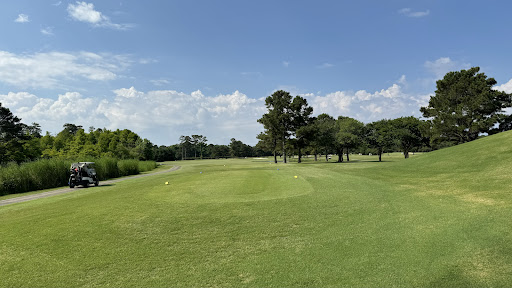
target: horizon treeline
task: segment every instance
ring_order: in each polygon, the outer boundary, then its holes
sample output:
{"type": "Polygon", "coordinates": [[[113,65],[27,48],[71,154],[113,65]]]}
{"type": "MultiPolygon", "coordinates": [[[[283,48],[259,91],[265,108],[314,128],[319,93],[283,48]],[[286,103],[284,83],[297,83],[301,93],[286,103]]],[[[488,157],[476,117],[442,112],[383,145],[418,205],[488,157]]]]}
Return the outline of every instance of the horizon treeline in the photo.
{"type": "Polygon", "coordinates": [[[0,163],[15,162],[19,163],[44,158],[93,158],[110,157],[120,159],[129,159],[163,161],[215,158],[273,156],[276,163],[278,154],[286,163],[288,155],[298,155],[299,163],[303,154],[315,155],[315,161],[319,155],[337,154],[339,163],[343,161],[345,154],[348,161],[351,153],[377,154],[380,162],[382,153],[402,151],[406,159],[409,152],[430,151],[471,141],[480,137],[512,129],[512,115],[504,114],[504,109],[512,106],[512,95],[492,88],[497,83],[494,78],[489,78],[483,73],[479,73],[480,67],[474,67],[470,69],[446,73],[445,77],[437,81],[435,95],[431,96],[428,106],[420,108],[425,121],[412,116],[393,119],[384,119],[365,124],[356,119],[344,116],[334,117],[324,113],[313,118],[313,108],[309,106],[305,98],[298,96],[292,97],[289,92],[281,90],[275,92],[265,100],[267,111],[258,121],[264,126],[264,131],[255,137],[260,141],[253,147],[233,138],[228,145],[207,144],[207,139],[204,135],[179,136],[180,142],[169,146],[158,146],[127,129],[110,131],[112,130],[90,127],[86,133],[82,126],[69,123],[63,125],[63,130],[54,136],[47,132],[43,137],[39,124],[26,125],[7,108],[0,103],[0,163]]]}
{"type": "Polygon", "coordinates": [[[156,162],[209,158],[249,157],[256,156],[267,156],[271,154],[232,138],[228,145],[207,144],[207,138],[201,135],[181,136],[180,143],[168,146],[163,145],[159,146],[155,145],[149,140],[141,137],[129,129],[117,130],[89,127],[87,133],[81,125],[69,123],[63,124],[63,130],[53,136],[48,132],[42,135],[40,126],[37,122],[30,125],[22,123],[21,119],[12,114],[10,110],[0,104],[0,164],[12,162],[20,163],[43,159],[61,158],[66,159],[114,158],[121,159],[151,160],[156,162]]]}
{"type": "Polygon", "coordinates": [[[278,162],[276,157],[279,152],[283,155],[283,161],[287,163],[287,154],[296,152],[300,163],[303,150],[315,155],[320,154],[339,154],[338,162],[342,162],[345,154],[348,162],[351,152],[372,150],[381,157],[382,153],[389,151],[402,151],[406,159],[410,151],[428,151],[472,141],[480,137],[512,129],[512,115],[505,114],[504,109],[512,106],[512,94],[493,89],[497,83],[494,78],[489,78],[483,73],[479,73],[480,67],[472,67],[472,69],[449,72],[441,79],[437,81],[435,95],[430,98],[428,106],[419,108],[426,121],[412,116],[393,119],[384,119],[366,124],[352,118],[343,116],[335,118],[325,113],[312,118],[313,108],[309,106],[306,99],[300,96],[292,97],[289,92],[281,90],[275,92],[264,100],[268,111],[257,121],[264,125],[264,131],[257,136],[260,141],[258,145],[274,153],[274,161],[278,162]]]}

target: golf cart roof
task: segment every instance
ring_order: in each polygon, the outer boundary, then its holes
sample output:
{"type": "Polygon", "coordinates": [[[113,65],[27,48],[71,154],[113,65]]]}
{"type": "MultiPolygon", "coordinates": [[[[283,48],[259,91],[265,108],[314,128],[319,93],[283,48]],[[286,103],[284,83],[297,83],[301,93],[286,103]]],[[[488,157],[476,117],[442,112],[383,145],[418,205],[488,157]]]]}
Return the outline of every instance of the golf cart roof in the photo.
{"type": "Polygon", "coordinates": [[[94,162],[78,162],[77,163],[73,163],[72,162],[71,167],[82,167],[96,163],[94,162]]]}

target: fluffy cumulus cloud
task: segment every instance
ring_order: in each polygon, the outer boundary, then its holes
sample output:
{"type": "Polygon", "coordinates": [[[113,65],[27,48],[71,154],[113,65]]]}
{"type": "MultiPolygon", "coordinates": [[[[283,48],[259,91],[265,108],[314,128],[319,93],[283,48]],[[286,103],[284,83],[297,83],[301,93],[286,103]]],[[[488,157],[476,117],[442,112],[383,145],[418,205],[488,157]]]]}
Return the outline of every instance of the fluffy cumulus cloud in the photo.
{"type": "Polygon", "coordinates": [[[92,126],[113,129],[129,129],[158,144],[165,145],[176,144],[180,135],[201,134],[207,136],[211,143],[228,144],[230,139],[234,137],[247,143],[255,144],[257,135],[262,129],[257,120],[265,112],[264,101],[253,99],[238,91],[232,93],[213,96],[206,96],[199,90],[189,93],[180,92],[172,90],[162,90],[143,92],[131,87],[114,90],[112,99],[101,99],[86,97],[76,92],[70,92],[60,95],[55,99],[39,97],[26,92],[10,93],[0,96],[0,102],[3,106],[7,107],[25,123],[38,122],[43,129],[55,133],[61,130],[64,123],[72,123],[86,127],[92,126]]]}
{"type": "Polygon", "coordinates": [[[262,101],[253,99],[238,91],[231,94],[224,94],[213,96],[206,96],[199,90],[189,93],[180,92],[172,90],[161,90],[145,92],[141,92],[132,87],[115,90],[116,97],[111,101],[103,100],[98,106],[98,112],[105,116],[109,121],[109,125],[113,127],[132,127],[137,131],[148,131],[157,142],[173,144],[180,135],[197,134],[205,135],[215,143],[228,143],[232,137],[254,144],[259,125],[256,120],[264,113],[264,107],[262,101]]]}
{"type": "MultiPolygon", "coordinates": [[[[264,98],[254,99],[239,91],[228,94],[206,95],[199,90],[188,93],[171,90],[140,91],[133,87],[113,90],[111,96],[106,98],[97,98],[87,97],[77,92],[69,92],[59,95],[55,98],[46,98],[25,92],[10,93],[0,96],[0,103],[7,107],[25,123],[37,122],[46,130],[55,133],[61,131],[63,123],[72,123],[86,127],[92,126],[113,129],[129,129],[159,145],[171,145],[177,143],[180,135],[202,134],[208,137],[210,143],[228,144],[232,137],[252,145],[257,143],[256,135],[264,129],[257,121],[266,111],[264,98]]],[[[415,95],[406,93],[400,84],[392,84],[390,87],[373,92],[364,90],[356,91],[338,91],[321,95],[313,93],[301,94],[314,109],[314,114],[327,113],[335,117],[342,115],[355,118],[366,123],[380,119],[414,115],[420,116],[419,107],[428,104],[429,95],[415,95]]]]}
{"type": "Polygon", "coordinates": [[[95,10],[94,4],[90,3],[82,2],[78,1],[74,4],[70,3],[67,8],[68,15],[74,20],[87,23],[95,27],[104,27],[122,30],[128,29],[132,26],[128,24],[119,24],[111,22],[109,18],[99,11],[95,10]]]}
{"type": "Polygon", "coordinates": [[[502,91],[508,93],[512,93],[512,79],[510,79],[507,83],[493,87],[495,90],[502,91]]]}
{"type": "Polygon", "coordinates": [[[127,56],[106,54],[99,54],[88,52],[69,53],[55,52],[28,54],[16,54],[4,51],[0,51],[0,82],[19,87],[44,88],[62,88],[63,83],[68,81],[86,79],[86,80],[103,81],[112,80],[117,78],[117,73],[127,68],[131,63],[127,56]]]}
{"type": "MultiPolygon", "coordinates": [[[[421,116],[418,108],[425,104],[425,96],[406,93],[399,84],[395,83],[386,89],[382,89],[372,93],[365,90],[354,91],[339,91],[323,95],[317,95],[311,93],[301,95],[306,98],[309,104],[314,107],[314,114],[317,115],[322,113],[326,113],[333,116],[347,116],[352,117],[364,122],[370,122],[386,118],[393,118],[413,115],[417,117],[421,116]]],[[[400,80],[403,84],[406,80],[402,78],[400,80]]]]}
{"type": "Polygon", "coordinates": [[[13,114],[21,118],[23,123],[29,124],[33,122],[39,123],[45,129],[52,132],[57,132],[62,130],[62,125],[66,123],[82,123],[85,125],[97,125],[102,128],[102,124],[106,123],[104,118],[97,114],[96,110],[97,106],[97,101],[92,98],[87,98],[76,92],[69,92],[57,96],[57,99],[43,98],[37,96],[26,92],[19,92],[17,93],[11,92],[6,95],[0,95],[0,103],[4,106],[10,109],[13,114]]]}

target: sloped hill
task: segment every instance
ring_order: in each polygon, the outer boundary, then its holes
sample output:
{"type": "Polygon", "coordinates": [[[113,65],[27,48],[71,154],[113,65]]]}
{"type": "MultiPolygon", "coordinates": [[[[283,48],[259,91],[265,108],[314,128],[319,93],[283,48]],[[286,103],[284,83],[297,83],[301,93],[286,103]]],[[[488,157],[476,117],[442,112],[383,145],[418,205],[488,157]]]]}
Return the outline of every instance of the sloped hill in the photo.
{"type": "Polygon", "coordinates": [[[501,204],[509,206],[512,199],[509,195],[512,188],[512,130],[472,141],[471,142],[425,154],[420,157],[394,163],[386,167],[378,168],[381,180],[392,182],[403,188],[409,187],[418,193],[426,194],[459,196],[459,198],[472,202],[486,205],[501,204]]]}
{"type": "Polygon", "coordinates": [[[423,166],[429,166],[435,169],[444,170],[448,172],[461,171],[459,172],[476,171],[484,172],[488,170],[501,170],[500,167],[512,167],[512,131],[509,131],[485,137],[474,141],[428,153],[423,157],[421,157],[413,160],[423,166]]]}

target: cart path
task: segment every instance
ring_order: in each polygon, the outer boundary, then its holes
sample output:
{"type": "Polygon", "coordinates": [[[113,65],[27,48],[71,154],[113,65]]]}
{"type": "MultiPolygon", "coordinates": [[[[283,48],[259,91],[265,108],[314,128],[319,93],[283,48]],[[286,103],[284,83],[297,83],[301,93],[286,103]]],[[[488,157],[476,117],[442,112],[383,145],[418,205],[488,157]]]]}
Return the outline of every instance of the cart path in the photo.
{"type": "MultiPolygon", "coordinates": [[[[66,187],[68,188],[63,188],[46,192],[12,198],[0,201],[0,206],[17,203],[24,202],[37,199],[44,198],[56,195],[77,191],[84,188],[80,187],[72,188],[66,187]]],[[[175,171],[181,168],[181,166],[174,166],[171,168],[163,171],[153,172],[155,173],[141,174],[111,180],[101,181],[99,186],[107,185],[118,182],[130,179],[138,178],[160,174],[166,173],[170,172],[175,171]]],[[[86,189],[94,189],[94,186],[91,187],[86,189]]]]}

